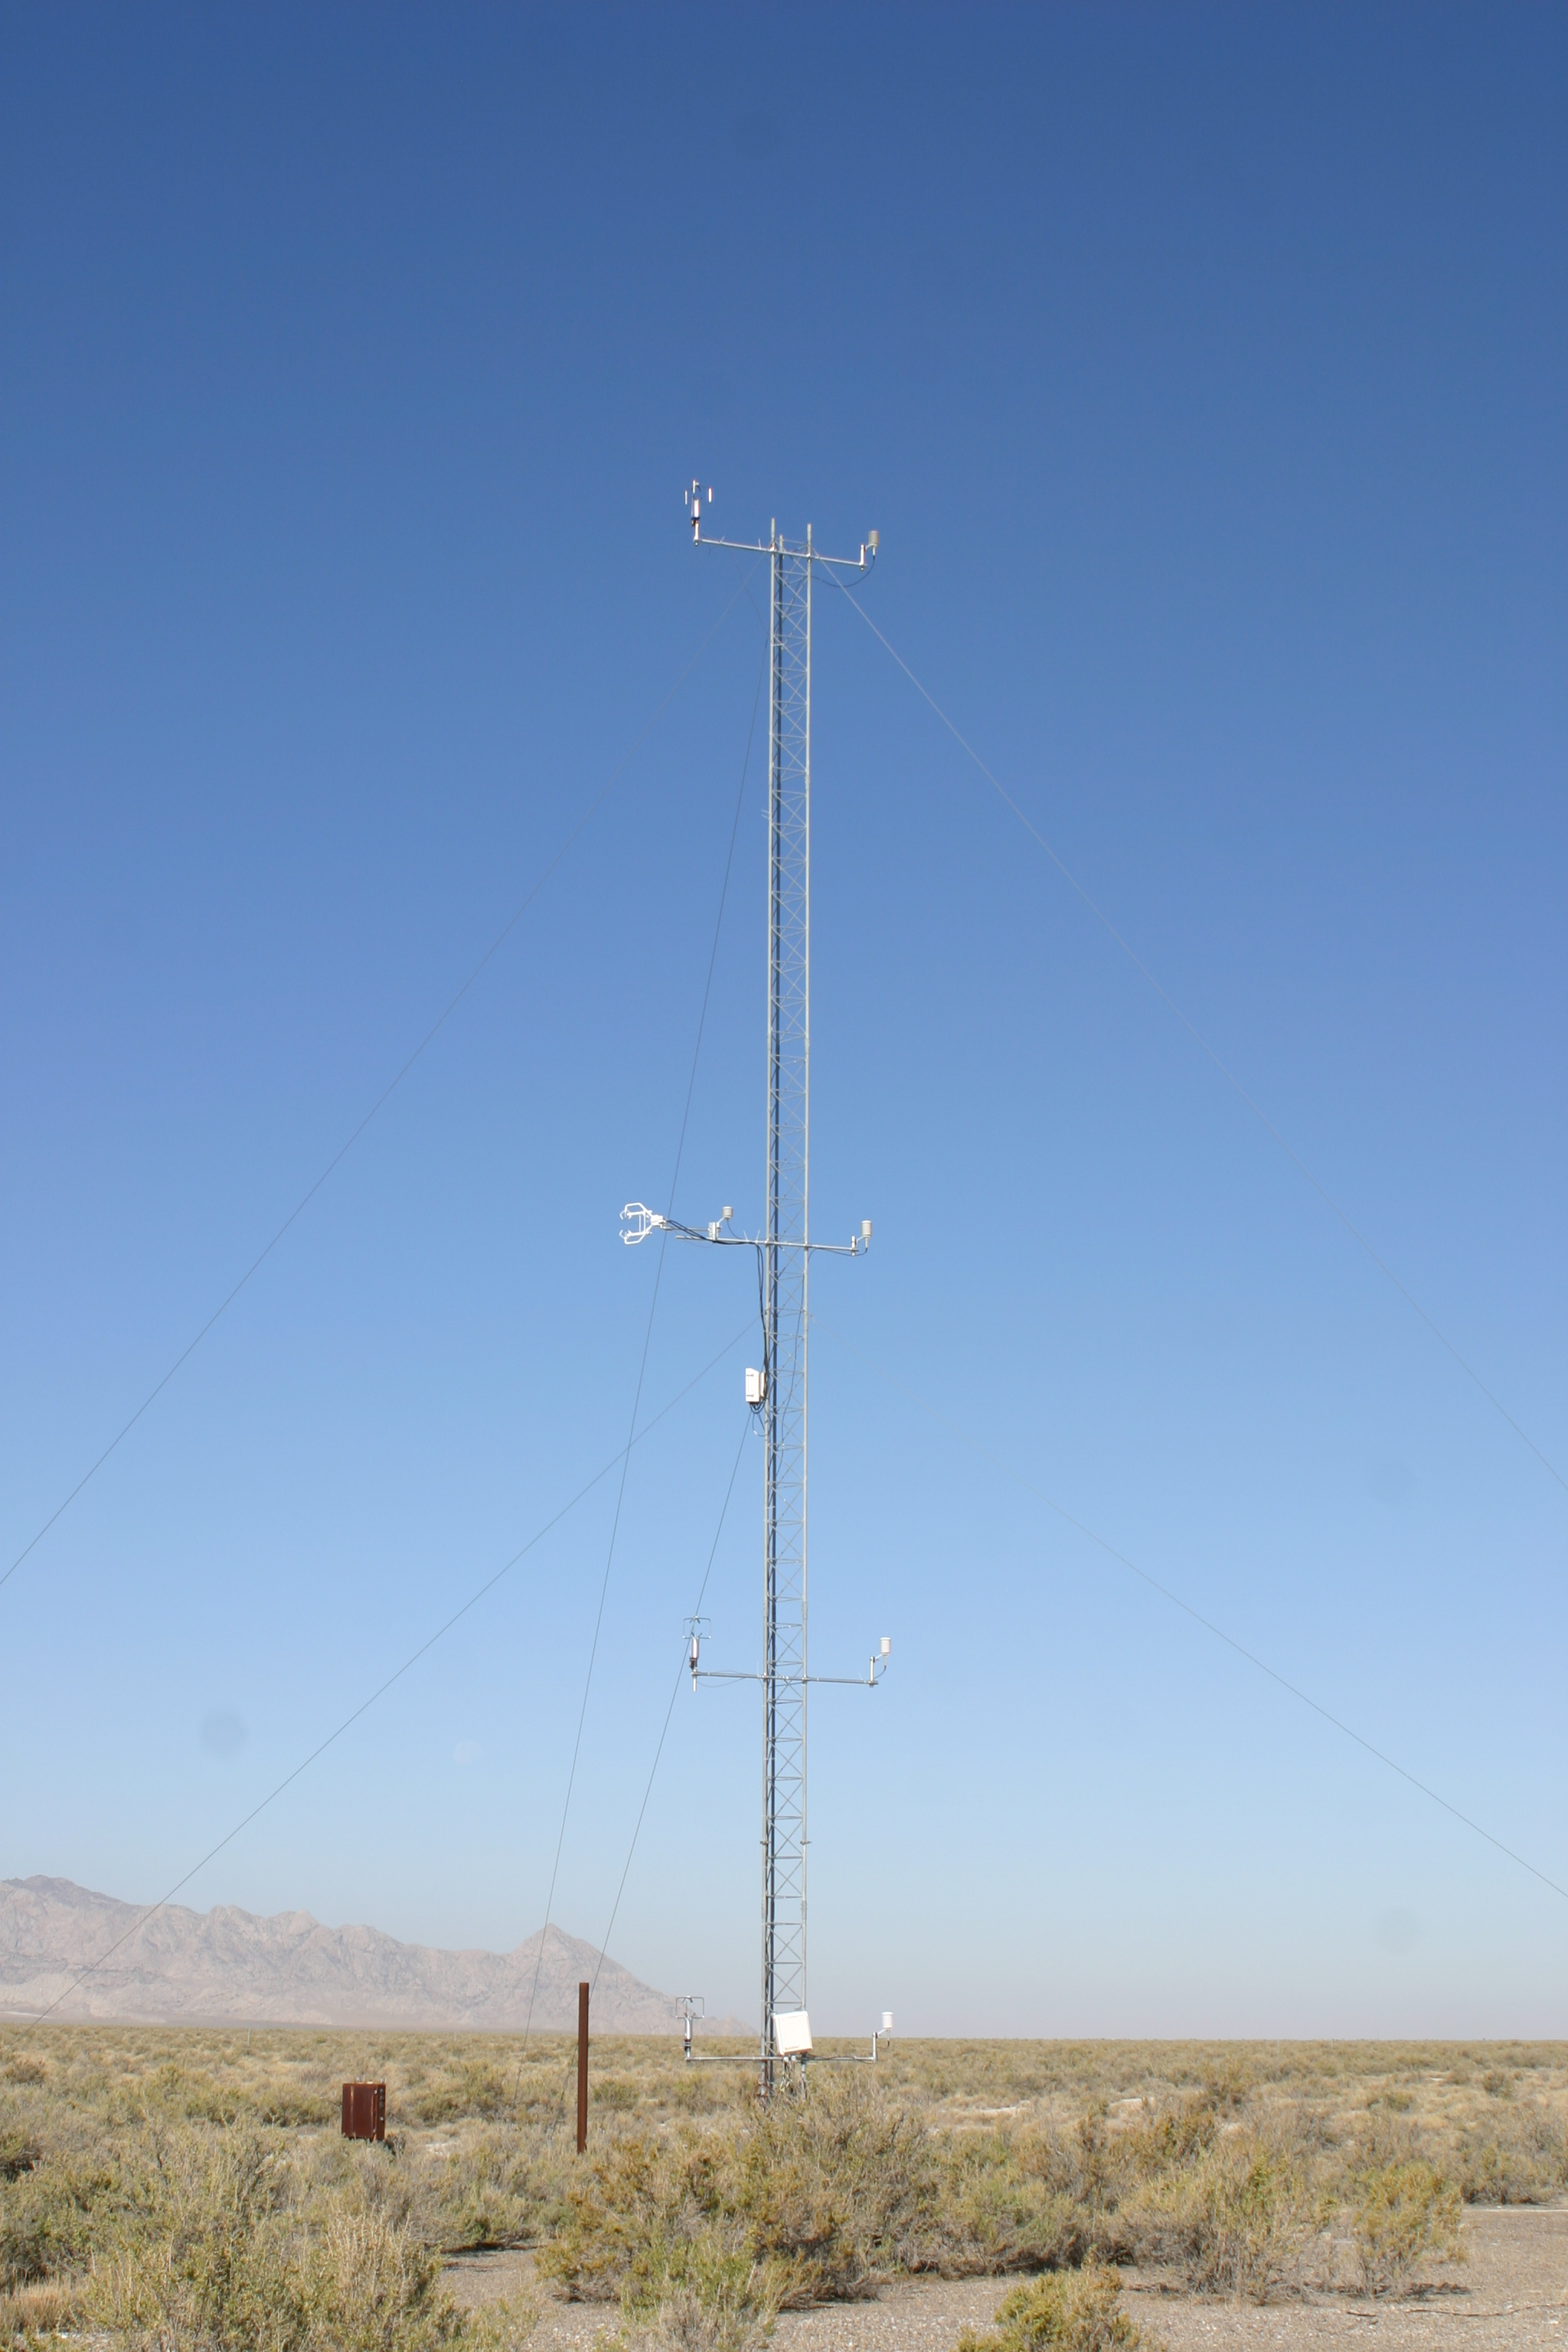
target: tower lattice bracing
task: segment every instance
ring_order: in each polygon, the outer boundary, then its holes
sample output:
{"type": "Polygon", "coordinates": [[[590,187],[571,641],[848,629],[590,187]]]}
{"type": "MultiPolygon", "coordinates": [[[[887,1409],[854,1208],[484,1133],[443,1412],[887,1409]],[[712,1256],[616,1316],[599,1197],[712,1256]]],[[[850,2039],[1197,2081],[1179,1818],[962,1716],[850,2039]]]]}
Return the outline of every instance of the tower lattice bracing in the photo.
{"type": "Polygon", "coordinates": [[[772,2055],[774,2015],[806,2007],[807,1435],[810,971],[810,743],[812,550],[788,547],[775,529],[771,548],[767,1213],[763,1272],[766,1318],[763,1787],[762,2016],[765,2053],[772,2055]]]}
{"type": "MultiPolygon", "coordinates": [[[[770,564],[770,662],[766,1216],[760,1234],[735,1229],[731,1207],[703,1230],[635,1201],[623,1208],[623,1241],[636,1244],[655,1232],[757,1253],[762,1293],[763,1365],[746,1370],[746,1396],[765,1436],[763,1651],[760,1672],[709,1669],[701,1664],[702,1619],[688,1622],[692,1690],[701,1679],[761,1680],[763,1698],[761,2034],[757,2058],[764,2095],[774,2086],[780,2063],[803,2069],[811,2051],[806,2008],[807,1911],[807,1691],[814,1681],[878,1685],[891,1648],[885,1636],[864,1677],[807,1673],[807,1446],[808,1267],[813,1251],[853,1257],[870,1246],[870,1220],[845,1243],[812,1243],[809,1233],[811,654],[813,575],[817,567],[864,576],[877,558],[879,533],[870,531],[857,558],[828,557],[816,548],[809,525],[805,541],[788,541],[774,524],[766,543],[705,536],[700,485],[694,479],[683,500],[695,545],[715,545],[770,564]]],[[[688,2058],[690,2021],[701,2005],[695,1995],[688,2002],[688,2058]]]]}

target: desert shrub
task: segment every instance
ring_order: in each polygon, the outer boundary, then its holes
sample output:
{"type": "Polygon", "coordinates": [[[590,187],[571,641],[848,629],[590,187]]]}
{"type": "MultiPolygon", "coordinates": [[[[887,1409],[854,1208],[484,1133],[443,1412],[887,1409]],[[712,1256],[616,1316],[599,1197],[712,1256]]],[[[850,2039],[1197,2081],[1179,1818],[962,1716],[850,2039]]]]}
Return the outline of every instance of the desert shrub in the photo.
{"type": "Polygon", "coordinates": [[[188,2133],[154,2136],[146,2146],[123,2205],[98,2246],[87,2298],[89,2319],[120,2341],[149,2345],[281,2346],[297,2341],[300,2332],[280,2225],[286,2184],[282,2169],[257,2138],[223,2134],[216,2141],[188,2133]]]}
{"type": "Polygon", "coordinates": [[[1352,2237],[1364,2290],[1378,2297],[1401,2290],[1425,2258],[1454,2263],[1464,2258],[1459,2238],[1461,2206],[1458,2186],[1427,2161],[1418,2159],[1378,2168],[1360,2176],[1352,2210],[1352,2237]]]}
{"type": "Polygon", "coordinates": [[[1467,2133],[1460,2146],[1459,2185],[1464,2202],[1499,2205],[1544,2203],[1555,2200],[1568,2185],[1568,2133],[1562,2123],[1544,2110],[1531,2106],[1517,2110],[1482,2133],[1467,2133]]]}
{"type": "Polygon", "coordinates": [[[140,2086],[139,2105],[142,2114],[167,2123],[204,2121],[223,2124],[234,2121],[245,2101],[237,2082],[221,2082],[206,2071],[171,2060],[148,2076],[140,2086]]]}
{"type": "MultiPolygon", "coordinates": [[[[46,2078],[0,2085],[0,2111],[16,2105],[49,2141],[67,2109],[95,2125],[100,2139],[118,2130],[139,2132],[149,2116],[171,2127],[191,2114],[268,2127],[331,2126],[339,2081],[353,2074],[387,2078],[390,2124],[400,2132],[469,2118],[506,2119],[493,2107],[500,2083],[516,2096],[515,2115],[531,2120],[557,2113],[573,2053],[567,2037],[473,2034],[392,2033],[368,2037],[310,2029],[104,2028],[51,2025],[24,2035],[0,2026],[0,2076],[20,2059],[46,2078]]],[[[1357,2137],[1368,2099],[1389,2090],[1415,2098],[1408,2117],[1446,2151],[1466,2128],[1504,2134],[1516,2110],[1540,2102],[1560,2111],[1565,2087],[1562,2045],[927,2043],[909,2041],[884,2047],[876,2074],[880,2085],[942,2131],[958,2106],[1048,2101],[1073,2116],[1102,2098],[1121,2103],[1107,2122],[1111,2149],[1161,2112],[1206,2106],[1220,2128],[1242,2116],[1270,2123],[1284,2089],[1321,2116],[1325,2137],[1357,2137]],[[1518,2078],[1512,2105],[1483,2095],[1479,2078],[1488,2072],[1518,2078]],[[1142,2108],[1128,2107],[1129,2090],[1143,2095],[1142,2108]]],[[[595,2040],[594,2076],[633,2084],[647,2123],[741,2108],[749,2090],[745,2070],[683,2066],[679,2042],[609,2036],[595,2040]]]]}
{"type": "Polygon", "coordinates": [[[384,2215],[343,2194],[321,2198],[307,2224],[290,2193],[296,2185],[279,2151],[256,2134],[186,2132],[152,2137],[96,2255],[83,2296],[89,2321],[116,2344],[153,2352],[434,2352],[464,2336],[464,2319],[436,2290],[438,2259],[384,2215]]]}
{"type": "Polygon", "coordinates": [[[892,2272],[919,2266],[921,2245],[933,2225],[938,2182],[928,2136],[918,2117],[882,2096],[878,2087],[854,2072],[813,2083],[806,2097],[779,2097],[752,2114],[735,2138],[735,2156],[721,2194],[746,2226],[759,2255],[779,2255],[796,2267],[795,2300],[868,2294],[892,2272]]]}
{"type": "Polygon", "coordinates": [[[242,2094],[239,2111],[248,2119],[265,2127],[283,2129],[301,2127],[335,2127],[338,2117],[337,2096],[286,2079],[267,2082],[242,2094]]]}
{"type": "Polygon", "coordinates": [[[555,2235],[538,2255],[537,2269],[542,2278],[561,2283],[572,2300],[610,2300],[623,2293],[639,2249],[671,2233],[689,2215],[695,2227],[700,2201],[689,2192],[683,2152],[649,2134],[635,2134],[595,2149],[584,2168],[576,2168],[565,2189],[565,2210],[555,2235]]]}
{"type": "Polygon", "coordinates": [[[67,2157],[41,2157],[37,2163],[0,2187],[0,2286],[13,2289],[82,2267],[89,2252],[95,2221],[119,2192],[117,2168],[101,2161],[73,2162],[67,2157]]]}
{"type": "Polygon", "coordinates": [[[679,2111],[687,2113],[710,2113],[737,2103],[735,2094],[750,2095],[752,2086],[748,2083],[726,2077],[722,2070],[693,2064],[672,2086],[669,2102],[679,2111]]]}
{"type": "Polygon", "coordinates": [[[350,2142],[327,2135],[291,2158],[300,2202],[308,2210],[315,2199],[343,2200],[378,2214],[389,2226],[439,2252],[530,2243],[557,2228],[564,2210],[563,2186],[570,2160],[552,2149],[545,2135],[506,2125],[482,2126],[444,2158],[350,2142]]]}
{"type": "Polygon", "coordinates": [[[438,2262],[405,2231],[395,2229],[374,2212],[337,2210],[310,2243],[300,2271],[299,2298],[306,2322],[302,2341],[310,2346],[331,2346],[333,2352],[428,2352],[451,2344],[466,2333],[462,2317],[436,2289],[438,2262]]]}
{"type": "Polygon", "coordinates": [[[69,2217],[69,2204],[58,2195],[58,2185],[46,2174],[42,2179],[31,2169],[0,2189],[0,2286],[9,2291],[48,2278],[51,2273],[65,2267],[73,2248],[59,2224],[69,2217]]]}
{"type": "Polygon", "coordinates": [[[1355,2129],[1345,2148],[1346,2178],[1384,2167],[1414,2160],[1431,2152],[1420,2126],[1379,2108],[1369,2110],[1355,2119],[1355,2129]]]}
{"type": "Polygon", "coordinates": [[[1013,2166],[1022,2178],[1038,2184],[1091,2215],[1114,2209],[1136,2177],[1135,2135],[1110,2131],[1106,2102],[1093,2102],[1071,2129],[1062,2133],[1050,2122],[1025,2124],[1005,2141],[1013,2166]]]}
{"type": "Polygon", "coordinates": [[[1126,2185],[1126,2159],[1121,2145],[1113,2141],[1108,2127],[1108,2105],[1103,2099],[1094,2102],[1079,2121],[1068,2147],[1071,2172],[1067,2186],[1076,2201],[1096,2210],[1115,2206],[1126,2185]]]}
{"type": "Polygon", "coordinates": [[[805,2096],[783,2095],[742,2118],[738,2129],[722,2137],[684,2126],[671,2138],[635,2132],[611,2143],[567,2181],[563,2225],[538,2258],[542,2274],[562,2280],[573,2296],[605,2297],[623,2293],[649,2268],[662,2276],[672,2246],[714,2227],[726,2234],[728,2250],[758,2263],[777,2263],[784,2300],[794,2303],[872,2294],[884,2276],[919,2264],[934,2238],[938,2177],[923,2126],[867,2084],[828,2079],[805,2096]]]}
{"type": "MultiPolygon", "coordinates": [[[[405,2078],[395,2101],[399,2112],[420,2125],[437,2125],[476,2116],[495,2121],[514,2113],[517,2084],[514,2072],[492,2058],[461,2057],[434,2072],[421,2067],[405,2078]]],[[[559,2097],[559,2076],[552,2072],[548,2089],[552,2106],[559,2097]]]]}
{"type": "Polygon", "coordinates": [[[1011,2292],[998,2307],[993,2332],[979,2336],[967,2329],[958,2338],[958,2352],[1047,2352],[1047,2347],[1059,2347],[1061,2352],[1132,2352],[1138,2347],[1156,2347],[1160,2340],[1136,2324],[1121,2307],[1120,2282],[1114,2271],[1095,2263],[1079,2273],[1045,2276],[1011,2292]]]}
{"type": "Polygon", "coordinates": [[[1234,2052],[1226,2052],[1205,2063],[1200,2073],[1199,2099],[1212,2113],[1223,2116],[1233,2116],[1247,2104],[1258,2081],[1257,2066],[1249,2058],[1234,2052]]]}
{"type": "Polygon", "coordinates": [[[422,2243],[437,2249],[444,2242],[437,2177],[445,2168],[426,2161],[401,2161],[390,2143],[368,2144],[345,2140],[334,2135],[323,2137],[289,2153],[290,2197],[307,2217],[342,2206],[373,2212],[393,2231],[408,2234],[422,2243]]]}
{"type": "Polygon", "coordinates": [[[408,2095],[403,2104],[412,2122],[426,2126],[455,2122],[463,2118],[469,2111],[460,2086],[446,2077],[425,2084],[416,2093],[408,2095]]]}
{"type": "Polygon", "coordinates": [[[458,2074],[464,2114],[494,2119],[510,2112],[512,2105],[512,2082],[508,2071],[492,2061],[464,2062],[458,2074]]]}
{"type": "Polygon", "coordinates": [[[1512,2100],[1517,2078],[1513,2074],[1499,2070],[1490,2070],[1481,2076],[1481,2088],[1492,2098],[1504,2102],[1512,2100]]]}
{"type": "Polygon", "coordinates": [[[539,2305],[525,2295],[494,2301],[466,2315],[462,2339],[464,2352],[521,2352],[536,2327],[540,2317],[539,2305]]]}
{"type": "Polygon", "coordinates": [[[1214,2147],[1221,2133],[1215,2103],[1205,2095],[1156,2106],[1152,2116],[1129,2128],[1121,2137],[1122,2161],[1144,2180],[1186,2166],[1214,2147]]]}
{"type": "Polygon", "coordinates": [[[1112,2132],[1102,2103],[1093,2103],[1071,2129],[1031,2122],[1015,2130],[931,2138],[918,2120],[860,2077],[822,2078],[805,2101],[787,2096],[740,2118],[730,2133],[628,2133],[597,2153],[587,2171],[567,2171],[563,2224],[541,2263],[575,2295],[607,2298],[622,2293],[648,2250],[717,2225],[750,2260],[775,2258],[789,2267],[786,2304],[868,2294],[889,2274],[934,2269],[949,2275],[1073,2268],[1096,2256],[1113,2260],[1154,2243],[1210,2283],[1241,2293],[1267,2294],[1287,2275],[1305,2239],[1307,2152],[1282,2142],[1240,2176],[1212,2103],[1202,2095],[1174,2101],[1144,2126],[1112,2132]]]}
{"type": "Polygon", "coordinates": [[[921,2249],[923,2263],[951,2274],[1067,2267],[1082,2261],[1090,2242],[1094,2219],[1046,2170],[1026,2168],[1019,2162],[1016,2144],[990,2135],[985,2139],[947,2149],[943,2164],[934,2244],[921,2249]]]}
{"type": "Polygon", "coordinates": [[[145,2179],[154,2144],[259,2141],[278,2179],[278,2210],[258,2230],[293,2280],[290,2325],[319,2326],[304,2288],[333,2214],[367,2215],[382,2231],[426,2248],[564,2241],[563,2276],[609,2300],[634,2289],[618,2324],[655,2346],[767,2326],[766,2295],[743,2284],[770,2263],[788,2269],[788,2300],[869,2292],[878,2278],[915,2268],[962,2275],[1018,2268],[1053,2273],[1135,2252],[1170,2259],[1198,2284],[1246,2294],[1256,2238],[1269,2267],[1268,2196],[1237,2190],[1258,2144],[1289,2190],[1273,2293],[1295,2276],[1292,2244],[1320,2193],[1352,2227],[1359,2183],[1380,2168],[1428,2163],[1477,2200],[1554,2202],[1568,2189],[1568,2072],[1561,2046],[894,2043],[873,2069],[820,2070],[805,2104],[784,2099],[759,2116],[748,2070],[684,2066],[679,2043],[606,2036],[595,2042],[595,2156],[584,2166],[545,2126],[570,2105],[571,2042],[562,2036],[344,2035],[322,2032],[48,2027],[24,2037],[0,2030],[0,2253],[15,2305],[35,2315],[147,2226],[145,2179]],[[342,2143],[335,2128],[338,2083],[353,2075],[385,2077],[398,2150],[342,2143]],[[635,2144],[647,2177],[594,2189],[593,2168],[635,2144]],[[416,2126],[461,2123],[432,2151],[416,2126]],[[605,2218],[624,2188],[631,2201],[625,2232],[605,2218]],[[567,2189],[603,2209],[574,2222],[567,2189]],[[1033,2111],[992,2116],[986,2107],[1024,2099],[1033,2111]],[[1482,2087],[1493,2074],[1511,2098],[1482,2087]]]}
{"type": "Polygon", "coordinates": [[[1323,2158],[1341,2147],[1342,2137],[1334,2118],[1319,2105],[1294,2101],[1276,2105],[1268,2116],[1265,2128],[1271,2142],[1292,2155],[1301,2169],[1310,2172],[1323,2158]]]}
{"type": "Polygon", "coordinates": [[[1176,2267],[1193,2290],[1258,2302],[1298,2284],[1308,2247],[1315,2232],[1315,2218],[1307,2182],[1290,2158],[1248,2133],[1220,2141],[1190,2166],[1145,2184],[1121,2210],[1120,2221],[1136,2258],[1176,2267]]]}
{"type": "Polygon", "coordinates": [[[772,2255],[760,2261],[747,2250],[733,2224],[725,2230],[710,2224],[650,2244],[622,2294],[625,2333],[632,2343],[671,2347],[671,2352],[755,2352],[771,2336],[780,2305],[794,2282],[789,2265],[772,2255]]]}
{"type": "Polygon", "coordinates": [[[545,2147],[538,2136],[529,2136],[515,2127],[492,2126],[480,2131],[443,2165],[426,2165],[426,2205],[430,2210],[438,2242],[448,2248],[511,2245],[529,2242],[557,2227],[564,2211],[564,2163],[545,2147]]]}

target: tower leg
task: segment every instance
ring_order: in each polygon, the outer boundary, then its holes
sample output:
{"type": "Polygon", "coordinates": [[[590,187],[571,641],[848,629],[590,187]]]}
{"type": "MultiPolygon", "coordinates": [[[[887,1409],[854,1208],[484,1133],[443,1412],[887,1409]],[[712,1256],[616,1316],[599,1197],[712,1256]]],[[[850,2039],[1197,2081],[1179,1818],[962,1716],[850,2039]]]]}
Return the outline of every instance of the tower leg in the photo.
{"type": "Polygon", "coordinates": [[[762,2072],[764,2093],[773,2086],[777,2064],[773,2019],[806,2005],[807,1307],[809,1134],[810,701],[812,549],[787,549],[775,529],[771,551],[767,1213],[764,1272],[766,1347],[762,1984],[762,2072]]]}

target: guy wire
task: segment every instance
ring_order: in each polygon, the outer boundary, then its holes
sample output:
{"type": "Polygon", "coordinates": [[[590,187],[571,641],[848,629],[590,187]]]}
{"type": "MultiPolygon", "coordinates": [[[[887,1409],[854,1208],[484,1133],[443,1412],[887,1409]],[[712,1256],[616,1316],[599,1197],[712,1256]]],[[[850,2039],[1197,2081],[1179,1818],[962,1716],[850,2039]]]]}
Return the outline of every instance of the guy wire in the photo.
{"type": "MultiPolygon", "coordinates": [[[[556,1513],[354,1709],[155,1903],[147,1908],[43,2011],[27,2021],[25,2032],[41,2023],[162,1910],[221,1852],[263,1812],[499,1583],[531,1550],[614,1470],[622,1456],[617,1452],[556,1513]]],[[[640,1444],[738,1345],[751,1329],[749,1319],[724,1346],[629,1442],[640,1444]]]]}
{"type": "Polygon", "coordinates": [[[1062,1507],[903,1381],[885,1370],[813,1312],[811,1322],[872,1370],[1066,1523],[1259,1672],[1549,1889],[1568,1900],[1568,1888],[1556,1882],[1254,1653],[1080,1519],[1062,1507]]]}
{"type": "MultiPolygon", "coordinates": [[[[687,1664],[684,1654],[674,1683],[604,1938],[597,1953],[591,1986],[591,2000],[596,1989],[633,1861],[687,1664]]],[[[729,1478],[710,1551],[692,1615],[699,1616],[713,1567],[750,1428],[748,1414],[729,1478]]],[[[563,2110],[566,2086],[572,2077],[569,2066],[558,2104],[552,2128],[559,2126],[563,2110]]],[[[521,2059],[514,2088],[514,2108],[521,2084],[521,2059]]]]}
{"type": "Polygon", "coordinates": [[[0,1577],[0,1588],[5,1584],[112,1454],[268,1259],[439,1033],[571,850],[700,659],[750,583],[746,574],[698,648],[522,900],[472,967],[467,977],[359,1122],[224,1298],[108,1444],[0,1577]]]}
{"type": "MultiPolygon", "coordinates": [[[[519,2063],[519,2083],[527,2051],[553,1906],[553,1898],[580,1751],[625,1493],[631,1442],[629,1432],[613,1520],[554,1857],[519,2063]]],[[[669,1213],[673,1213],[723,919],[766,663],[765,648],[754,696],[731,825],[720,898],[668,1195],[669,1213]]],[[[632,1408],[630,1430],[635,1432],[662,1278],[668,1236],[662,1234],[632,1408]]],[[[748,585],[743,577],[731,606],[748,585]]]]}
{"type": "Polygon", "coordinates": [[[1440,1328],[1296,1150],[1067,865],[1063,858],[1003,784],[837,575],[830,570],[827,574],[956,741],[1120,949],[1170,1010],[1245,1105],[1457,1364],[1560,1486],[1568,1491],[1567,1481],[1440,1328]]]}

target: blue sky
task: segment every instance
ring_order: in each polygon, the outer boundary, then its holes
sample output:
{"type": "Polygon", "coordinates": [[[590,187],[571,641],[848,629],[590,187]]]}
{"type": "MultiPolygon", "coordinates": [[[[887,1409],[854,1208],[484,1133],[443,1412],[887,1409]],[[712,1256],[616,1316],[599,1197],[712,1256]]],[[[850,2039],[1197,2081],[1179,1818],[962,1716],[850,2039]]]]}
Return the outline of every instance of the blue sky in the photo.
{"type": "MultiPolygon", "coordinates": [[[[1052,1512],[1092,1530],[1562,1886],[1568,1382],[1563,1379],[1563,219],[1568,36],[1551,8],[14,9],[5,26],[5,1531],[6,1565],[123,1425],[360,1123],[577,827],[511,932],[253,1279],[1,1592],[0,1874],[58,1873],[152,1900],[611,1461],[626,1438],[656,1269],[616,1230],[623,1200],[668,1194],[758,676],[759,626],[724,556],[694,555],[681,488],[697,471],[732,535],[882,532],[867,612],[1251,1098],[1553,1467],[1544,1468],[1302,1175],[841,599],[818,598],[816,711],[814,1226],[877,1220],[870,1257],[826,1264],[814,1300],[813,1651],[823,1671],[855,1670],[880,1633],[894,1670],[876,1696],[822,1693],[813,1720],[812,2003],[828,2028],[1028,2032],[1563,2032],[1567,1902],[1308,1709],[1052,1512]]],[[[617,1480],[605,1479],[182,1897],[510,1948],[543,1917],[617,1480]]],[[[602,1937],[742,1436],[750,1282],[739,1260],[675,1252],[665,1265],[643,1391],[645,1418],[733,1348],[632,1454],[563,1850],[555,1916],[602,1937]]],[[[612,1940],[639,1975],[755,2014],[758,1735],[744,1691],[681,1695],[612,1940]]],[[[746,780],[675,1207],[760,1213],[765,827],[757,762],[746,780]]],[[[760,1449],[745,1453],[705,1600],[715,1654],[750,1665],[757,1647],[760,1449]]]]}

